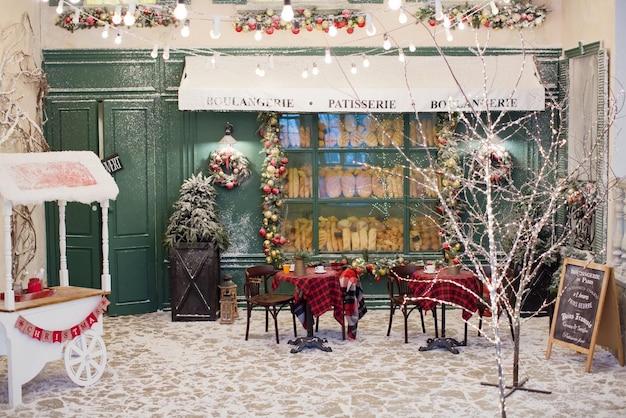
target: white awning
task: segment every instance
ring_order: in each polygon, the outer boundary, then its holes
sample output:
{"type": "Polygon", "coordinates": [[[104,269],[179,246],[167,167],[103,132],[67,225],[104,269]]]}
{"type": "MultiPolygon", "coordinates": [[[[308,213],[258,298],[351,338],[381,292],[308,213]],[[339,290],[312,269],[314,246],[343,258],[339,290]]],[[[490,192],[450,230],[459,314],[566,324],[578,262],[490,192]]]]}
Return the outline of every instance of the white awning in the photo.
{"type": "Polygon", "coordinates": [[[363,67],[361,56],[347,56],[333,57],[332,63],[327,64],[318,56],[274,56],[272,68],[268,68],[268,56],[218,56],[213,66],[210,57],[188,56],[178,94],[179,110],[244,111],[274,111],[294,113],[308,112],[355,113],[389,113],[479,110],[533,111],[545,109],[545,90],[539,80],[533,57],[519,55],[482,56],[450,56],[408,56],[403,65],[396,56],[368,56],[370,67],[363,67]],[[264,77],[256,76],[255,70],[259,64],[265,71],[264,77]],[[314,62],[319,70],[319,75],[312,75],[314,62]],[[306,67],[308,78],[301,77],[306,67]],[[353,64],[357,71],[355,75],[351,71],[353,64]]]}

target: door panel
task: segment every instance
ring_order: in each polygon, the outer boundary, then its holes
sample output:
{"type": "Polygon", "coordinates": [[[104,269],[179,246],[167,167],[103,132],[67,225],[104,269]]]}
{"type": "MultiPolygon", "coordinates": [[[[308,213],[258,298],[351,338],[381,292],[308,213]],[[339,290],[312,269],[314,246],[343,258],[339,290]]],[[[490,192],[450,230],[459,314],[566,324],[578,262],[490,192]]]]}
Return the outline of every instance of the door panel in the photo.
{"type": "Polygon", "coordinates": [[[120,191],[116,201],[112,202],[109,215],[110,237],[110,258],[112,277],[112,290],[109,314],[115,315],[155,311],[157,307],[156,280],[155,272],[157,239],[156,234],[155,146],[154,105],[153,100],[113,100],[104,102],[104,156],[118,153],[124,168],[114,174],[120,191]]]}
{"type": "MultiPolygon", "coordinates": [[[[100,288],[101,260],[101,239],[100,216],[99,210],[93,211],[92,206],[74,202],[68,202],[66,209],[66,222],[67,256],[70,284],[74,286],[100,288]]],[[[98,153],[98,129],[97,102],[93,100],[79,101],[56,101],[48,103],[49,119],[47,128],[52,132],[48,135],[52,150],[88,150],[98,153]]],[[[58,228],[58,205],[48,203],[47,208],[48,266],[49,270],[48,275],[51,284],[58,285],[59,257],[58,228]]]]}

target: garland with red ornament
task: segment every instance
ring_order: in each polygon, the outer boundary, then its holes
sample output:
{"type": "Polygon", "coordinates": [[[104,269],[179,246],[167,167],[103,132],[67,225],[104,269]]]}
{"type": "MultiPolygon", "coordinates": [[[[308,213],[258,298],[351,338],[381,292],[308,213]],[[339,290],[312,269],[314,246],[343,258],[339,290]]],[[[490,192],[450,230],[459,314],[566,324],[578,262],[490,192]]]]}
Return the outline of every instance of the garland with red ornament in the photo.
{"type": "Polygon", "coordinates": [[[345,29],[348,34],[354,33],[355,29],[366,27],[366,13],[356,12],[346,9],[338,11],[335,13],[319,13],[313,8],[296,8],[294,11],[294,18],[288,22],[281,20],[280,13],[276,13],[273,9],[267,9],[263,11],[248,11],[241,15],[237,16],[233,24],[236,32],[250,33],[259,30],[263,31],[265,34],[270,35],[276,31],[289,30],[294,34],[298,34],[302,30],[310,32],[314,30],[328,32],[332,26],[338,30],[345,29]]]}
{"type": "Polygon", "coordinates": [[[281,247],[288,242],[286,237],[281,234],[282,228],[282,210],[288,159],[285,155],[281,146],[280,133],[279,114],[275,112],[264,112],[259,114],[258,119],[260,123],[259,132],[263,146],[262,152],[266,155],[261,167],[261,178],[262,202],[261,207],[263,216],[262,223],[259,233],[263,239],[263,251],[266,257],[266,263],[280,268],[284,259],[281,247]]]}

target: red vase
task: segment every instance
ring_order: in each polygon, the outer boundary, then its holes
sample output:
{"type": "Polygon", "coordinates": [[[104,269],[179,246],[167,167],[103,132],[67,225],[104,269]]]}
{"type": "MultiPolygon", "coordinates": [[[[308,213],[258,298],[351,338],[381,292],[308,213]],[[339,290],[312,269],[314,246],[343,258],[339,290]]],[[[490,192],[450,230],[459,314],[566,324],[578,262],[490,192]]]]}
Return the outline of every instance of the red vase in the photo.
{"type": "Polygon", "coordinates": [[[41,281],[37,278],[31,278],[30,280],[29,278],[28,289],[28,293],[33,293],[42,291],[42,285],[41,281]]]}

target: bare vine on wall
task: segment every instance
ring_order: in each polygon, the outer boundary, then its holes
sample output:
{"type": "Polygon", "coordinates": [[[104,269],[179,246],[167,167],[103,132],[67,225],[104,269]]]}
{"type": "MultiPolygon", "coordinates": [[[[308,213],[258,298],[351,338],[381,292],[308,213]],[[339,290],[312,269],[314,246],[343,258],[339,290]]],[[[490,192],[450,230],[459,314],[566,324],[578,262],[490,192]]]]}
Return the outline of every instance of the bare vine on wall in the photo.
{"type": "MultiPolygon", "coordinates": [[[[43,134],[43,101],[48,91],[48,85],[43,70],[37,66],[37,59],[32,55],[34,34],[29,16],[25,12],[20,22],[11,24],[0,29],[0,152],[44,152],[50,150],[43,134]]],[[[27,266],[35,257],[37,250],[37,240],[33,216],[34,207],[16,205],[11,215],[11,239],[13,251],[11,268],[13,277],[17,279],[23,274],[27,266]]]]}

